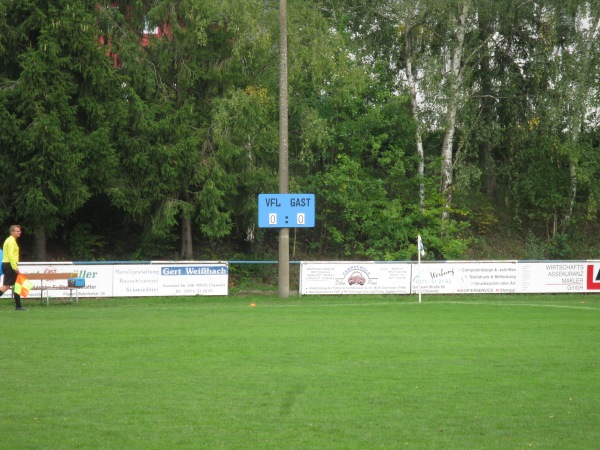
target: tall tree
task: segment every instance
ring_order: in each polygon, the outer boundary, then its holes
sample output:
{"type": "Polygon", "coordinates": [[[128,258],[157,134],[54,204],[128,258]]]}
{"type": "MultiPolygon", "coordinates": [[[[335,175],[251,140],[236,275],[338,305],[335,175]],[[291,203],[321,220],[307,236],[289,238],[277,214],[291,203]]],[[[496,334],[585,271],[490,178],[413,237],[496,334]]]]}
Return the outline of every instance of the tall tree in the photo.
{"type": "Polygon", "coordinates": [[[554,47],[558,65],[558,76],[550,81],[559,89],[561,94],[558,109],[565,114],[565,145],[569,161],[570,199],[561,221],[562,232],[569,225],[575,209],[579,182],[579,166],[587,156],[586,154],[585,132],[589,130],[589,115],[600,107],[598,100],[598,85],[595,76],[600,68],[600,48],[597,44],[600,34],[600,8],[596,2],[577,2],[571,5],[561,3],[556,9],[553,20],[556,38],[554,47]]]}
{"type": "Polygon", "coordinates": [[[97,187],[110,172],[115,160],[109,138],[113,118],[118,116],[120,96],[112,81],[110,64],[98,44],[96,1],[71,2],[56,0],[49,2],[4,2],[3,27],[0,36],[0,76],[3,87],[0,92],[2,134],[0,141],[3,155],[11,162],[12,168],[3,172],[3,184],[10,186],[12,191],[13,215],[34,231],[36,258],[46,260],[46,238],[90,197],[93,184],[97,187]],[[99,174],[98,181],[91,180],[99,174]]]}
{"type": "Polygon", "coordinates": [[[537,219],[545,224],[545,230],[549,239],[555,239],[567,231],[577,210],[577,203],[584,204],[583,189],[589,193],[594,171],[595,152],[589,137],[594,125],[594,115],[598,108],[598,92],[596,79],[599,73],[597,40],[600,29],[599,7],[593,2],[548,2],[536,3],[530,6],[521,33],[527,32],[527,41],[518,42],[514,37],[504,36],[504,49],[510,48],[512,55],[512,65],[519,68],[519,81],[528,101],[521,104],[520,132],[514,134],[518,139],[520,150],[514,153],[512,172],[509,176],[517,213],[522,220],[537,219]]]}
{"type": "Polygon", "coordinates": [[[260,53],[264,32],[255,18],[263,16],[258,9],[262,2],[247,0],[243,5],[233,2],[212,2],[174,1],[122,4],[113,14],[112,24],[125,23],[125,33],[113,25],[110,29],[114,31],[111,41],[119,50],[120,69],[127,78],[127,87],[131,92],[131,127],[123,130],[121,141],[123,169],[120,183],[111,192],[113,201],[145,226],[149,238],[170,236],[178,228],[181,238],[180,257],[193,258],[193,243],[194,230],[211,239],[222,237],[230,233],[232,226],[232,212],[227,206],[227,199],[235,190],[235,184],[225,169],[221,154],[211,138],[212,117],[217,100],[228,95],[229,91],[247,82],[248,67],[255,63],[253,52],[260,53]]]}

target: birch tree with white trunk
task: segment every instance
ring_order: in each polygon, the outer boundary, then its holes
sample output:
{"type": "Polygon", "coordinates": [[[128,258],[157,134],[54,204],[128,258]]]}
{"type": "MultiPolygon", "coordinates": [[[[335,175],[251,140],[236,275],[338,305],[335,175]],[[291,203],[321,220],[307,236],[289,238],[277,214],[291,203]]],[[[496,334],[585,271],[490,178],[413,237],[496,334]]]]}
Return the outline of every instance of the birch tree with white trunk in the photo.
{"type": "Polygon", "coordinates": [[[562,230],[569,225],[575,208],[579,178],[578,169],[582,155],[578,152],[580,136],[588,123],[587,119],[589,115],[598,110],[598,87],[594,75],[598,70],[599,65],[598,42],[600,38],[600,8],[591,2],[585,2],[578,6],[574,16],[570,20],[573,32],[569,33],[573,40],[555,50],[559,58],[561,80],[556,80],[557,83],[563,82],[566,86],[564,98],[564,108],[568,113],[566,117],[566,132],[570,150],[569,157],[570,197],[567,210],[562,219],[562,230]]]}

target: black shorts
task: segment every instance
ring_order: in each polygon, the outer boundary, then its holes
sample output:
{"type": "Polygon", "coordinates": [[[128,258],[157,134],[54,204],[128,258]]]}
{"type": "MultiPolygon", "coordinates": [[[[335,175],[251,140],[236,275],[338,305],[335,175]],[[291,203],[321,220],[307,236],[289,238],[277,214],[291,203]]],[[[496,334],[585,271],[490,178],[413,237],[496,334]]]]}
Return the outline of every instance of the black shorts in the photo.
{"type": "Polygon", "coordinates": [[[2,271],[4,276],[3,281],[3,285],[6,286],[13,286],[15,283],[18,275],[12,267],[10,263],[3,262],[2,265],[2,271]]]}

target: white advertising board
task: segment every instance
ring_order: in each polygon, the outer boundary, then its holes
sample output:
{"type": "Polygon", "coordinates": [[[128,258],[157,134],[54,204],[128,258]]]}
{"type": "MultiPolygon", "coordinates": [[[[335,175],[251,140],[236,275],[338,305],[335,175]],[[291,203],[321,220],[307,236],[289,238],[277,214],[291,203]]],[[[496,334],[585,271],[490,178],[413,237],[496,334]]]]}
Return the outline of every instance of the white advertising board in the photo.
{"type": "MultiPolygon", "coordinates": [[[[70,272],[77,273],[77,278],[85,278],[85,287],[79,288],[77,294],[80,297],[108,297],[112,296],[112,285],[113,265],[76,265],[69,263],[19,263],[20,269],[24,274],[31,273],[66,273],[70,272]]],[[[51,287],[58,287],[66,285],[66,280],[43,281],[44,286],[51,287]]],[[[55,290],[50,293],[50,297],[69,297],[70,292],[67,288],[66,290],[55,290]]],[[[41,292],[35,289],[30,291],[29,298],[40,297],[41,292]]],[[[35,286],[39,287],[42,282],[38,280],[32,280],[35,286]]]]}
{"type": "Polygon", "coordinates": [[[381,263],[353,262],[301,263],[301,294],[368,294],[372,293],[407,294],[470,294],[551,293],[600,292],[600,261],[450,261],[446,262],[403,262],[389,263],[388,271],[379,271],[376,267],[381,263]],[[354,276],[358,280],[364,279],[364,287],[349,284],[354,276]],[[410,281],[406,290],[406,275],[410,273],[410,281]],[[365,288],[370,281],[373,277],[370,289],[365,288]]]}
{"type": "Polygon", "coordinates": [[[478,261],[476,262],[451,262],[429,263],[413,264],[412,293],[433,294],[454,294],[477,293],[493,294],[500,293],[514,293],[519,292],[521,281],[519,266],[516,261],[497,262],[489,261],[478,261]]]}
{"type": "Polygon", "coordinates": [[[411,268],[410,264],[379,262],[302,262],[300,270],[300,295],[357,294],[410,294],[410,278],[411,268]]]}
{"type": "Polygon", "coordinates": [[[600,261],[590,261],[586,263],[586,286],[587,292],[595,292],[600,293],[600,261]]]}
{"type": "MultiPolygon", "coordinates": [[[[453,294],[481,293],[490,294],[517,293],[600,293],[600,260],[588,261],[483,261],[411,262],[302,262],[300,268],[300,295],[355,294],[453,294]]],[[[156,261],[144,263],[74,263],[67,262],[20,263],[21,272],[29,273],[75,272],[79,278],[85,278],[85,287],[78,290],[78,297],[196,296],[228,295],[228,264],[224,262],[180,262],[156,261]]],[[[69,289],[52,291],[51,297],[69,297],[69,289]]],[[[65,281],[45,281],[45,286],[63,286],[65,281]]],[[[40,297],[40,290],[31,290],[30,297],[40,297]]],[[[32,280],[37,287],[41,283],[36,280],[32,280]]]]}
{"type": "MultiPolygon", "coordinates": [[[[78,297],[133,297],[156,296],[228,295],[228,264],[221,262],[151,262],[144,264],[130,264],[100,263],[96,264],[74,263],[20,263],[21,272],[29,273],[76,272],[78,278],[85,278],[85,287],[78,289],[78,297]]],[[[69,289],[53,291],[51,296],[58,297],[69,297],[69,289]]],[[[44,281],[44,286],[65,286],[65,281],[44,281]]],[[[40,290],[31,290],[29,297],[40,297],[40,290]]],[[[39,286],[40,281],[32,280],[35,286],[39,286]]]]}
{"type": "Polygon", "coordinates": [[[115,266],[114,270],[113,291],[113,296],[117,297],[138,296],[155,296],[228,295],[228,267],[226,263],[199,263],[187,262],[185,263],[172,263],[154,264],[142,266],[115,266]]]}
{"type": "Polygon", "coordinates": [[[551,261],[547,262],[534,262],[530,263],[526,262],[520,264],[523,278],[522,289],[522,293],[561,293],[584,292],[600,292],[600,263],[596,262],[556,261],[551,261]]]}

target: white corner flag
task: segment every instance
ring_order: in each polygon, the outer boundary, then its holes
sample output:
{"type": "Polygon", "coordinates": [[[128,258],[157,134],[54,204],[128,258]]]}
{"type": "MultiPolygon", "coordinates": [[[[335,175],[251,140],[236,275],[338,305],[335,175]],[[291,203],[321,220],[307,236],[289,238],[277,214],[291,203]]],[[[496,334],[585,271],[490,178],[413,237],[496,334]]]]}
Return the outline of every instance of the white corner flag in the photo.
{"type": "Polygon", "coordinates": [[[425,252],[421,236],[419,234],[418,237],[417,245],[418,259],[418,269],[419,287],[418,300],[421,304],[422,290],[421,266],[421,256],[425,256],[425,252]]]}

